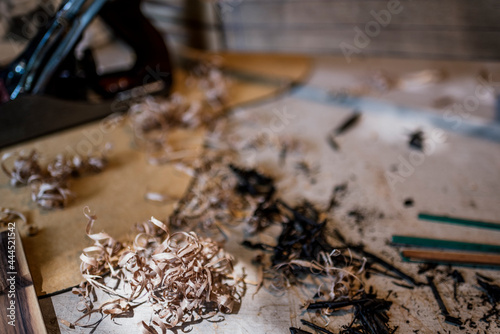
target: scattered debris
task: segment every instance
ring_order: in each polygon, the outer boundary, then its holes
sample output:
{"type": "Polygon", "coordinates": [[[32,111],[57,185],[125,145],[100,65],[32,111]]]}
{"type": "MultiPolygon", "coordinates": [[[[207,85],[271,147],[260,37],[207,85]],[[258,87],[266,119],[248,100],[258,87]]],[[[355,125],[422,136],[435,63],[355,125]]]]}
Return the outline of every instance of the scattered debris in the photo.
{"type": "Polygon", "coordinates": [[[309,327],[315,330],[325,334],[333,334],[332,332],[313,323],[307,321],[303,319],[301,319],[301,323],[304,325],[309,327]]]}
{"type": "Polygon", "coordinates": [[[338,240],[354,251],[359,253],[366,257],[370,260],[380,265],[384,268],[392,272],[402,279],[414,286],[418,286],[424,284],[419,282],[418,282],[412,277],[408,274],[405,273],[400,269],[382,259],[376,255],[369,252],[364,249],[364,245],[356,245],[348,243],[344,237],[337,228],[333,231],[338,240]]]}
{"type": "MultiPolygon", "coordinates": [[[[318,210],[316,206],[306,201],[300,204],[289,205],[279,198],[274,179],[251,166],[238,164],[238,149],[274,148],[278,154],[278,165],[285,165],[287,157],[298,145],[296,139],[267,136],[260,136],[243,143],[217,143],[217,132],[206,141],[204,156],[188,167],[193,180],[188,191],[177,206],[169,221],[171,228],[200,232],[170,234],[165,224],[154,219],[141,225],[135,242],[120,244],[103,234],[90,234],[91,226],[88,231],[89,237],[95,236],[96,244],[82,254],[82,268],[87,269],[87,283],[74,291],[88,296],[91,289],[99,288],[111,293],[108,287],[94,276],[110,271],[112,276],[119,277],[132,288],[130,296],[119,295],[112,306],[102,306],[90,312],[120,314],[133,307],[149,294],[157,302],[153,306],[163,317],[153,317],[151,323],[142,325],[146,332],[156,332],[154,326],[164,330],[203,315],[204,302],[211,298],[216,311],[229,311],[229,304],[238,302],[235,286],[226,284],[226,279],[231,279],[229,259],[217,263],[216,254],[224,258],[220,245],[199,235],[208,235],[213,231],[224,234],[224,224],[244,224],[252,238],[243,240],[242,245],[257,251],[252,262],[259,266],[259,288],[264,280],[274,288],[280,289],[303,283],[308,279],[321,281],[313,298],[303,302],[312,310],[318,310],[323,315],[351,305],[354,315],[352,322],[341,329],[340,333],[394,333],[398,328],[390,328],[388,313],[392,304],[387,298],[397,298],[397,292],[391,290],[385,299],[377,298],[376,293],[365,291],[365,282],[361,281],[363,272],[381,272],[390,278],[405,280],[408,284],[392,282],[403,289],[411,289],[424,284],[382,258],[365,250],[364,245],[349,244],[340,235],[341,247],[333,247],[329,242],[327,212],[340,205],[340,200],[347,192],[347,183],[335,185],[325,213],[318,210]],[[183,287],[195,285],[189,292],[201,292],[202,302],[195,299],[186,300],[184,295],[173,296],[174,306],[168,306],[165,293],[156,283],[160,276],[168,282],[181,282],[183,287]],[[207,283],[205,268],[213,268],[207,261],[197,258],[198,245],[214,250],[219,276],[207,283]],[[281,224],[281,232],[274,243],[253,242],[255,235],[272,224],[281,224]],[[151,279],[155,290],[131,278],[132,273],[151,279]],[[211,289],[222,288],[220,294],[226,293],[226,303],[213,292],[207,292],[211,283],[211,289]],[[179,261],[196,267],[190,272],[182,272],[179,261]],[[181,254],[190,257],[187,261],[180,261],[181,254]],[[174,271],[171,278],[164,270],[174,271]]],[[[196,103],[191,103],[181,96],[173,96],[166,101],[151,99],[130,110],[136,139],[150,152],[159,152],[158,164],[170,160],[174,151],[165,142],[165,133],[174,127],[196,127],[217,117],[222,104],[221,84],[199,83],[212,92],[196,103]]],[[[338,150],[337,138],[358,124],[361,116],[360,112],[355,112],[326,138],[332,147],[338,150]]],[[[348,216],[358,223],[364,222],[372,214],[361,207],[348,211],[348,216]]],[[[316,167],[308,161],[300,161],[294,166],[307,177],[315,176],[316,167]]],[[[192,86],[202,77],[220,77],[203,68],[190,78],[192,86]]],[[[329,330],[302,319],[302,324],[322,333],[331,334],[329,330]]],[[[423,134],[420,130],[410,147],[423,149],[423,134]]],[[[167,200],[162,193],[147,193],[149,200],[162,201],[167,200]]],[[[310,333],[299,328],[290,327],[290,333],[310,333]]],[[[407,207],[414,206],[413,199],[407,198],[403,204],[407,207]]],[[[447,315],[447,321],[457,324],[461,320],[447,315]]],[[[386,83],[391,87],[397,83],[386,83]]]]}
{"type": "Polygon", "coordinates": [[[357,125],[361,118],[361,113],[358,111],[356,111],[350,116],[336,128],[333,132],[333,134],[335,137],[340,135],[344,133],[352,128],[356,125],[357,125]]]}
{"type": "Polygon", "coordinates": [[[361,118],[361,114],[359,111],[355,111],[353,114],[344,121],[336,128],[329,133],[327,137],[327,141],[332,148],[333,150],[337,151],[339,150],[339,146],[336,140],[336,137],[344,133],[352,128],[356,125],[357,125],[361,118]]]}
{"type": "Polygon", "coordinates": [[[392,284],[396,285],[397,286],[402,287],[406,289],[413,290],[414,288],[414,286],[412,286],[400,283],[393,281],[392,280],[392,284]]]}
{"type": "Polygon", "coordinates": [[[405,199],[403,204],[404,204],[405,207],[412,207],[414,204],[414,200],[412,198],[408,198],[406,199],[405,199]]]}
{"type": "Polygon", "coordinates": [[[490,282],[490,283],[494,281],[494,280],[489,277],[483,275],[477,272],[474,274],[479,278],[485,281],[490,282]]]}
{"type": "Polygon", "coordinates": [[[417,130],[411,133],[410,132],[408,144],[410,148],[415,149],[421,151],[423,151],[424,143],[424,135],[423,131],[419,130],[417,130]]]}
{"type": "Polygon", "coordinates": [[[75,197],[74,193],[69,190],[68,183],[62,180],[54,179],[48,179],[43,181],[37,182],[32,183],[32,200],[37,203],[41,207],[47,209],[59,208],[63,208],[67,206],[71,200],[75,197]]]}
{"type": "Polygon", "coordinates": [[[155,192],[147,192],[145,195],[145,199],[152,202],[163,203],[161,204],[166,203],[177,200],[179,199],[163,193],[155,192]]]}
{"type": "Polygon", "coordinates": [[[16,221],[20,219],[26,225],[27,229],[27,236],[35,236],[38,232],[38,227],[29,220],[27,218],[23,213],[13,209],[2,207],[0,207],[0,226],[7,225],[16,221]]]}
{"type": "Polygon", "coordinates": [[[450,324],[458,326],[462,326],[463,322],[459,319],[461,318],[451,316],[448,311],[434,282],[434,278],[431,276],[427,276],[427,280],[428,284],[429,285],[441,311],[441,314],[445,316],[445,321],[450,324]]]}
{"type": "Polygon", "coordinates": [[[173,94],[167,98],[149,96],[130,107],[127,115],[132,128],[137,146],[149,154],[149,162],[156,164],[160,164],[180,159],[174,157],[178,156],[182,158],[194,154],[190,152],[176,152],[166,141],[167,136],[174,128],[197,128],[201,126],[208,126],[223,114],[225,102],[228,94],[227,81],[218,67],[213,63],[209,61],[199,63],[193,66],[186,81],[186,85],[201,92],[202,97],[188,98],[178,93],[173,94]]]}
{"type": "Polygon", "coordinates": [[[99,173],[107,166],[107,154],[110,148],[110,144],[106,144],[103,151],[99,153],[93,153],[86,156],[75,155],[71,157],[61,154],[57,155],[54,160],[48,163],[46,167],[40,166],[39,159],[39,154],[34,150],[27,154],[23,152],[17,153],[5,153],[2,158],[1,167],[5,174],[10,177],[10,184],[15,187],[31,185],[31,199],[41,207],[47,209],[62,208],[66,207],[75,196],[69,188],[69,184],[70,178],[79,177],[91,173],[99,173]],[[6,164],[8,160],[16,157],[10,170],[6,164]]]}
{"type": "Polygon", "coordinates": [[[343,184],[335,185],[326,210],[328,212],[337,207],[341,205],[340,204],[339,200],[345,196],[347,192],[348,187],[348,183],[341,183],[343,184]]]}
{"type": "Polygon", "coordinates": [[[233,165],[230,165],[230,169],[236,176],[238,180],[236,191],[243,195],[249,195],[257,200],[257,205],[251,216],[247,221],[250,233],[255,233],[264,229],[274,222],[280,212],[275,203],[272,199],[276,189],[272,178],[261,174],[254,170],[247,170],[239,168],[233,165]]]}
{"type": "Polygon", "coordinates": [[[266,244],[260,243],[253,243],[248,240],[245,240],[240,244],[248,248],[255,250],[271,251],[274,250],[274,247],[266,244]]]}
{"type": "Polygon", "coordinates": [[[356,223],[360,223],[364,221],[365,217],[365,215],[359,210],[356,209],[354,210],[349,211],[347,215],[350,217],[352,217],[356,223]]]}
{"type": "Polygon", "coordinates": [[[309,332],[295,327],[290,327],[289,329],[291,334],[313,334],[309,332]]]}
{"type": "Polygon", "coordinates": [[[380,265],[386,269],[392,272],[401,278],[414,286],[418,286],[423,284],[419,282],[418,282],[412,277],[408,274],[405,273],[400,269],[391,264],[377,256],[369,252],[368,252],[362,248],[358,248],[353,250],[358,251],[362,254],[367,257],[374,262],[380,265]]]}
{"type": "Polygon", "coordinates": [[[458,270],[454,270],[450,275],[453,279],[454,280],[453,287],[453,293],[455,301],[459,302],[458,301],[457,294],[457,288],[458,284],[464,283],[465,281],[462,275],[458,270]]]}
{"type": "Polygon", "coordinates": [[[420,275],[425,273],[436,268],[437,268],[438,264],[436,263],[424,263],[419,265],[419,269],[417,273],[420,275]]]}
{"type": "Polygon", "coordinates": [[[203,163],[195,169],[195,176],[185,195],[179,202],[169,220],[172,227],[188,230],[206,233],[211,230],[218,231],[221,224],[239,224],[248,220],[251,212],[256,209],[263,196],[250,197],[235,196],[234,189],[236,188],[238,180],[233,173],[224,160],[220,160],[216,157],[212,159],[206,156],[203,163]]]}
{"type": "Polygon", "coordinates": [[[18,211],[11,209],[3,207],[0,207],[0,224],[4,224],[12,222],[18,219],[21,219],[24,223],[28,223],[26,216],[22,213],[18,211]]]}
{"type": "Polygon", "coordinates": [[[239,168],[231,164],[229,167],[236,176],[237,176],[238,182],[236,189],[239,193],[244,194],[248,194],[254,197],[257,196],[264,196],[265,201],[269,200],[275,192],[274,180],[273,179],[258,172],[254,170],[247,170],[239,168]]]}
{"type": "Polygon", "coordinates": [[[39,157],[37,151],[33,150],[27,154],[22,154],[25,152],[17,153],[7,153],[2,156],[1,163],[1,167],[4,172],[10,179],[10,185],[14,187],[25,186],[29,184],[31,180],[41,178],[42,170],[38,162],[39,157]],[[16,156],[12,168],[9,170],[6,165],[6,161],[16,156]]]}
{"type": "Polygon", "coordinates": [[[329,254],[333,251],[333,247],[326,241],[324,234],[324,228],[326,225],[326,219],[319,223],[320,215],[316,208],[309,202],[305,202],[301,205],[294,208],[290,207],[281,200],[277,200],[278,206],[286,211],[291,216],[286,216],[282,224],[283,228],[278,240],[278,244],[275,249],[272,259],[273,265],[278,265],[295,260],[317,261],[321,253],[329,254]]]}
{"type": "Polygon", "coordinates": [[[370,287],[369,292],[363,292],[360,298],[336,302],[321,302],[310,304],[307,309],[308,311],[326,308],[329,315],[342,308],[349,306],[353,306],[354,310],[354,317],[352,321],[348,326],[344,326],[340,333],[350,334],[351,333],[369,333],[373,334],[394,333],[397,329],[397,327],[393,329],[389,327],[389,318],[387,314],[393,302],[378,298],[370,287]]]}
{"type": "Polygon", "coordinates": [[[406,74],[398,78],[397,85],[399,89],[406,90],[412,90],[417,89],[443,81],[446,78],[447,74],[444,70],[440,69],[427,69],[406,74]]]}
{"type": "Polygon", "coordinates": [[[311,184],[315,184],[317,181],[317,174],[318,176],[320,170],[319,166],[312,166],[304,160],[303,160],[296,163],[295,168],[306,176],[309,180],[311,184]]]}
{"type": "Polygon", "coordinates": [[[477,278],[477,282],[486,294],[490,303],[490,304],[495,305],[500,302],[500,286],[492,284],[489,283],[479,278],[477,278]]]}

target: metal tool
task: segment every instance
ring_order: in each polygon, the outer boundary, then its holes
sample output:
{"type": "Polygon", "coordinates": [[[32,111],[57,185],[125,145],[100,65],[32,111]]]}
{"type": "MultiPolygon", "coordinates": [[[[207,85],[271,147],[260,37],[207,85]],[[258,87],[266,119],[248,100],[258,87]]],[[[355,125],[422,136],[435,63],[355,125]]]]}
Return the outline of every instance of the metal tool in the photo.
{"type": "Polygon", "coordinates": [[[53,17],[37,34],[22,53],[5,69],[0,72],[0,147],[9,145],[71,126],[101,118],[113,112],[125,111],[129,100],[145,94],[160,93],[168,94],[172,85],[172,70],[168,51],[163,38],[140,10],[140,0],[66,0],[53,17]],[[136,55],[136,62],[130,70],[97,75],[91,51],[87,48],[84,59],[75,59],[74,50],[83,32],[98,14],[111,29],[115,36],[131,46],[136,55]],[[86,100],[90,91],[101,98],[99,103],[92,103],[86,100]]]}

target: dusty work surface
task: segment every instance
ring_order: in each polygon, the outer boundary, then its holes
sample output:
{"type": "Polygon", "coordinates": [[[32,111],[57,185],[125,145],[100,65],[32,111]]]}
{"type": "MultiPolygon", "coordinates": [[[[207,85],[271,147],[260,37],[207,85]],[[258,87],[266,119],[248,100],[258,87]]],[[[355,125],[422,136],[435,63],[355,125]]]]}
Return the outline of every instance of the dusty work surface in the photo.
{"type": "MultiPolygon", "coordinates": [[[[398,326],[397,333],[476,332],[500,332],[498,323],[488,324],[479,320],[490,308],[475,280],[476,271],[499,282],[498,270],[457,267],[466,280],[458,286],[457,299],[453,298],[453,280],[449,277],[450,267],[440,266],[425,274],[418,274],[419,264],[402,262],[397,249],[387,244],[395,234],[494,244],[500,240],[499,231],[432,223],[416,219],[419,211],[496,222],[500,216],[500,144],[496,135],[500,126],[484,122],[495,117],[488,107],[493,105],[494,93],[481,95],[481,112],[462,113],[460,120],[447,118],[444,113],[432,113],[426,92],[434,90],[436,97],[446,93],[446,81],[411,81],[418,89],[412,88],[411,93],[399,88],[390,88],[384,95],[373,96],[367,88],[359,89],[357,99],[338,99],[338,89],[364,83],[358,75],[350,76],[343,87],[335,64],[341,64],[341,60],[323,58],[318,61],[308,84],[294,89],[278,98],[258,105],[236,108],[228,117],[220,141],[241,145],[235,164],[255,168],[277,179],[278,195],[291,204],[306,199],[321,207],[327,207],[334,186],[346,184],[347,190],[330,216],[329,227],[339,229],[351,242],[363,242],[368,250],[388,260],[423,282],[427,273],[433,275],[450,313],[469,321],[461,328],[446,323],[428,286],[408,288],[398,285],[398,280],[382,275],[373,275],[366,283],[393,302],[389,313],[392,327],[398,326]],[[282,158],[278,149],[272,145],[256,150],[247,144],[263,134],[267,134],[274,138],[293,138],[301,142],[301,149],[282,158]],[[338,149],[333,150],[326,139],[329,133],[352,113],[356,106],[361,106],[362,118],[356,126],[336,138],[338,149]],[[412,150],[408,144],[408,135],[415,130],[425,131],[424,152],[412,150]],[[399,96],[394,102],[404,106],[404,94],[413,96],[406,113],[391,105],[391,94],[399,96]],[[375,98],[388,106],[377,104],[372,109],[367,98],[375,98]],[[409,198],[414,203],[410,206],[403,205],[409,198]]],[[[348,312],[325,319],[304,311],[303,305],[314,293],[314,287],[295,287],[278,293],[265,287],[255,294],[256,286],[249,283],[238,312],[187,326],[191,333],[288,333],[290,326],[301,326],[300,319],[310,320],[335,332],[350,322],[352,315],[348,312]]],[[[134,222],[147,219],[152,215],[167,216],[172,209],[172,204],[162,206],[147,204],[144,200],[145,185],[172,188],[165,176],[169,173],[170,179],[179,177],[173,166],[148,166],[137,152],[133,159],[117,159],[132,174],[140,168],[160,168],[161,178],[154,178],[154,169],[146,180],[128,181],[126,186],[134,195],[127,204],[103,201],[104,184],[118,187],[124,183],[116,180],[101,184],[90,178],[81,179],[83,197],[68,208],[76,218],[56,218],[65,211],[49,213],[63,224],[74,221],[71,232],[85,247],[84,220],[81,214],[82,206],[92,200],[95,187],[102,189],[90,204],[99,217],[99,227],[117,238],[126,233],[134,222]]],[[[147,305],[135,308],[132,317],[106,318],[95,327],[70,329],[56,320],[74,321],[81,315],[76,308],[79,298],[69,292],[40,300],[49,332],[80,333],[128,333],[141,321],[150,322],[151,312],[147,305]]],[[[242,226],[228,226],[226,230],[226,250],[236,259],[236,273],[245,272],[248,282],[258,281],[258,271],[251,261],[254,254],[240,245],[245,236],[242,226]]],[[[51,256],[30,255],[37,250],[34,241],[31,249],[27,237],[24,245],[36,285],[37,276],[36,261],[42,261],[50,268],[51,256]]],[[[459,65],[466,81],[473,82],[481,63],[459,65]]],[[[75,266],[64,270],[77,279],[79,250],[75,247],[73,253],[66,253],[75,266]]],[[[412,71],[439,68],[447,63],[434,62],[413,66],[412,71]]],[[[198,148],[204,139],[204,131],[194,136],[198,148]]],[[[28,208],[35,219],[44,218],[33,206],[28,208]]],[[[44,277],[38,291],[51,292],[44,277]]],[[[11,190],[4,185],[1,198],[11,198],[11,190]]],[[[113,162],[109,170],[96,177],[109,178],[113,173],[113,162]]],[[[391,61],[382,62],[366,70],[384,66],[391,68],[391,61]]],[[[466,93],[462,84],[457,84],[459,97],[466,93]]],[[[125,188],[109,190],[110,198],[125,188]]],[[[403,75],[404,61],[400,61],[399,75],[403,75]]],[[[188,186],[187,182],[178,188],[179,194],[188,186]]],[[[17,201],[29,201],[19,193],[17,201]]],[[[108,300],[107,295],[98,295],[100,301],[108,300]]],[[[125,131],[120,142],[128,143],[125,131]]],[[[453,77],[453,65],[446,69],[453,77]]],[[[262,241],[269,241],[272,237],[264,235],[262,241]]],[[[489,69],[494,72],[496,65],[489,64],[489,69]]],[[[60,279],[55,272],[51,280],[60,279]]],[[[342,67],[346,77],[350,73],[342,67]]]]}

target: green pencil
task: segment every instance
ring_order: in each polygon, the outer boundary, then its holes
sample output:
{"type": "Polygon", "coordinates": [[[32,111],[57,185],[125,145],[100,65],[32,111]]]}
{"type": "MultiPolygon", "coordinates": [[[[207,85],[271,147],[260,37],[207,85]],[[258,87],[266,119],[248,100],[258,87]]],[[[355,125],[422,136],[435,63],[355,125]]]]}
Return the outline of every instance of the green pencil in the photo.
{"type": "Polygon", "coordinates": [[[500,230],[500,224],[496,223],[480,221],[457,218],[445,216],[441,216],[424,213],[418,213],[418,219],[425,220],[442,223],[447,223],[467,226],[470,227],[475,227],[493,229],[500,230]]]}

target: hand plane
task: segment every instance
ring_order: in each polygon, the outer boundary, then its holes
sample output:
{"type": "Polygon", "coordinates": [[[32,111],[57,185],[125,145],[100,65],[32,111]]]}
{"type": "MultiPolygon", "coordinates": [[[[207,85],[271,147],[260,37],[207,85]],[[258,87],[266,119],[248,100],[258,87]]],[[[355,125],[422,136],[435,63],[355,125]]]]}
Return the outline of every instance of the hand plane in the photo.
{"type": "Polygon", "coordinates": [[[127,109],[125,101],[139,89],[145,94],[156,93],[168,94],[172,85],[172,69],[168,51],[162,36],[142,13],[140,7],[141,0],[66,0],[44,27],[40,29],[21,54],[0,73],[0,147],[9,145],[68,127],[101,118],[113,112],[119,112],[127,109]],[[87,49],[81,59],[77,59],[74,50],[84,31],[96,16],[100,16],[116,37],[129,45],[135,52],[135,63],[129,70],[98,75],[91,49],[87,49]],[[91,103],[88,98],[90,92],[99,98],[99,103],[91,103]]]}

